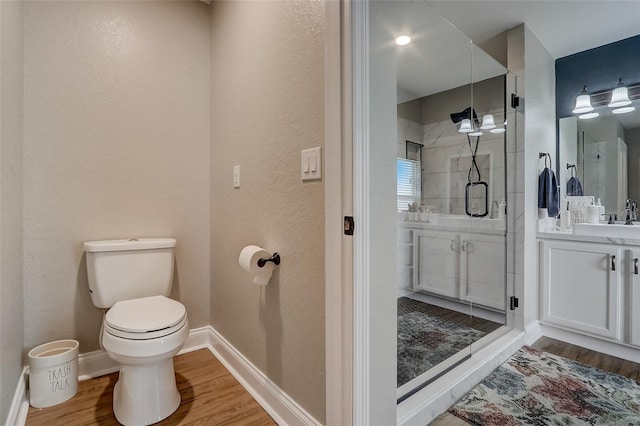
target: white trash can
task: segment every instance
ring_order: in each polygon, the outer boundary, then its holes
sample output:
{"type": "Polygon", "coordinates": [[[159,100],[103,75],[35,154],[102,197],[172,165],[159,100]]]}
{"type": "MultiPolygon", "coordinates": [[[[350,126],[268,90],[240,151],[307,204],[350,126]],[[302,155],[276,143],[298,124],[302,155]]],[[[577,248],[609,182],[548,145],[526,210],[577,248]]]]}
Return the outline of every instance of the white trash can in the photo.
{"type": "Polygon", "coordinates": [[[78,360],[79,342],[75,340],[60,340],[43,344],[34,348],[28,353],[29,371],[29,383],[30,405],[36,408],[44,408],[61,403],[71,398],[77,393],[78,385],[78,360]]]}

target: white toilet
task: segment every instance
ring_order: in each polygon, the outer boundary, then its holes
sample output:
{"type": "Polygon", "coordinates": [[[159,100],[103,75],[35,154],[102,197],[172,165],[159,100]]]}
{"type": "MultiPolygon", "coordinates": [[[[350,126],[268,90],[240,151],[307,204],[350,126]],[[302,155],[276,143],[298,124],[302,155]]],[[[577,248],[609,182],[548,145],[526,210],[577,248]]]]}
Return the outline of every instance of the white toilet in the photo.
{"type": "Polygon", "coordinates": [[[150,238],[145,239],[114,240],[85,242],[89,290],[94,305],[99,308],[109,309],[105,315],[100,338],[102,346],[111,359],[121,364],[119,379],[115,386],[113,396],[113,409],[118,422],[128,426],[153,424],[171,415],[179,407],[181,398],[177,388],[172,359],[182,347],[189,333],[189,329],[185,306],[167,297],[170,293],[172,283],[174,262],[173,250],[177,240],[170,238],[150,238]]]}

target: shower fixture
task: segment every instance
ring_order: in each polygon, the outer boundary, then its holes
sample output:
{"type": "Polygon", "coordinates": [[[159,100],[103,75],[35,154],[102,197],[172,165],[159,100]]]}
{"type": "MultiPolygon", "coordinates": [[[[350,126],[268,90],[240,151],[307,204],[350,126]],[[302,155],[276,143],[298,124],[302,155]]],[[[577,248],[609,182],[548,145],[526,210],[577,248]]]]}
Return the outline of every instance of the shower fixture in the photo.
{"type": "MultiPolygon", "coordinates": [[[[468,216],[475,217],[483,217],[487,216],[489,211],[488,188],[488,183],[481,180],[481,174],[476,159],[480,138],[483,133],[480,130],[481,127],[476,112],[471,106],[462,111],[450,114],[450,118],[454,124],[460,123],[458,131],[466,134],[471,156],[471,164],[469,168],[465,190],[465,212],[468,216]],[[480,198],[484,199],[484,211],[478,212],[474,212],[472,207],[472,198],[480,198]],[[477,197],[478,191],[482,191],[481,197],[477,197]],[[478,178],[473,180],[474,171],[478,178]],[[472,138],[475,137],[475,145],[472,138]],[[475,192],[476,197],[473,196],[475,192]]],[[[492,115],[484,115],[482,128],[489,129],[492,123],[495,129],[494,119],[492,115]]]]}

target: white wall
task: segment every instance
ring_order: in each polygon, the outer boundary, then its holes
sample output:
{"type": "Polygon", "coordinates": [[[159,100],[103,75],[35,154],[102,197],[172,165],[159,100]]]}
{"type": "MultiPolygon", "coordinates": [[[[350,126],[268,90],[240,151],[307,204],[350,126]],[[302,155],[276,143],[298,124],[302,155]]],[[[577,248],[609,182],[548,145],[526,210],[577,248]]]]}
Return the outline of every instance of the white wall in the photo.
{"type": "MultiPolygon", "coordinates": [[[[396,376],[397,292],[395,283],[396,277],[396,164],[397,144],[392,143],[397,137],[397,76],[394,38],[387,24],[389,8],[398,7],[390,2],[370,2],[369,29],[369,39],[360,38],[360,42],[369,41],[367,46],[359,45],[364,50],[356,53],[368,53],[368,80],[360,83],[368,83],[369,99],[353,100],[368,104],[367,116],[355,117],[356,136],[354,156],[354,213],[356,220],[361,222],[360,229],[356,221],[354,264],[356,273],[355,296],[357,307],[368,304],[360,313],[356,307],[356,339],[359,345],[366,346],[369,356],[365,359],[356,352],[356,360],[362,359],[364,364],[355,367],[364,377],[355,377],[359,384],[355,391],[367,393],[356,394],[361,400],[357,402],[356,412],[363,417],[355,420],[364,424],[387,425],[396,424],[396,376]],[[357,128],[366,122],[368,129],[357,128]]],[[[357,20],[366,15],[366,8],[360,8],[357,20]]],[[[355,29],[363,34],[365,28],[359,27],[355,29]]],[[[354,79],[361,80],[363,75],[356,75],[354,79]]]]}
{"type": "Polygon", "coordinates": [[[524,303],[520,302],[524,307],[524,323],[525,327],[538,320],[538,249],[536,237],[537,227],[537,190],[538,176],[544,168],[544,161],[539,159],[539,152],[546,152],[551,154],[553,168],[555,172],[556,156],[555,83],[555,63],[553,58],[527,26],[524,24],[524,40],[525,80],[524,103],[525,109],[524,150],[517,153],[517,166],[524,171],[524,211],[524,229],[521,234],[523,249],[523,261],[516,270],[516,274],[522,273],[524,280],[524,303]]]}
{"type": "Polygon", "coordinates": [[[300,177],[301,150],[324,145],[324,1],[238,1],[213,3],[211,19],[211,228],[211,324],[238,350],[309,413],[323,424],[325,419],[324,266],[324,180],[303,182],[300,177]],[[243,246],[255,244],[280,253],[282,262],[265,288],[253,284],[251,276],[238,266],[238,256],[243,246]],[[241,165],[240,189],[232,188],[232,167],[241,165]]]}
{"type": "Polygon", "coordinates": [[[81,353],[97,349],[102,312],[92,305],[87,288],[86,265],[82,249],[82,241],[115,238],[167,236],[177,237],[176,270],[172,295],[186,305],[191,329],[209,324],[209,91],[209,6],[200,2],[115,2],[111,1],[81,2],[25,2],[24,209],[25,350],[54,339],[78,338],[81,353]]]}
{"type": "Polygon", "coordinates": [[[23,100],[22,96],[23,74],[23,2],[1,1],[0,7],[0,209],[0,424],[5,424],[8,412],[22,368],[23,326],[22,231],[22,148],[23,100]]]}

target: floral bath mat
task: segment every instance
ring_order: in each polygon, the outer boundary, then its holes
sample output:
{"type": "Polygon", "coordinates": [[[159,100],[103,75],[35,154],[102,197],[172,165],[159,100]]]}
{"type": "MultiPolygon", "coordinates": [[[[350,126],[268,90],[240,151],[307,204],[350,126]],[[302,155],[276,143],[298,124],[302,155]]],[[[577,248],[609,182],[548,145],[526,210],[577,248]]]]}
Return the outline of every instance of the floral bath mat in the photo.
{"type": "Polygon", "coordinates": [[[640,425],[640,385],[633,380],[597,369],[587,365],[525,346],[465,396],[449,410],[453,414],[475,425],[498,425],[502,426],[531,425],[539,426],[556,425],[640,425]]]}

